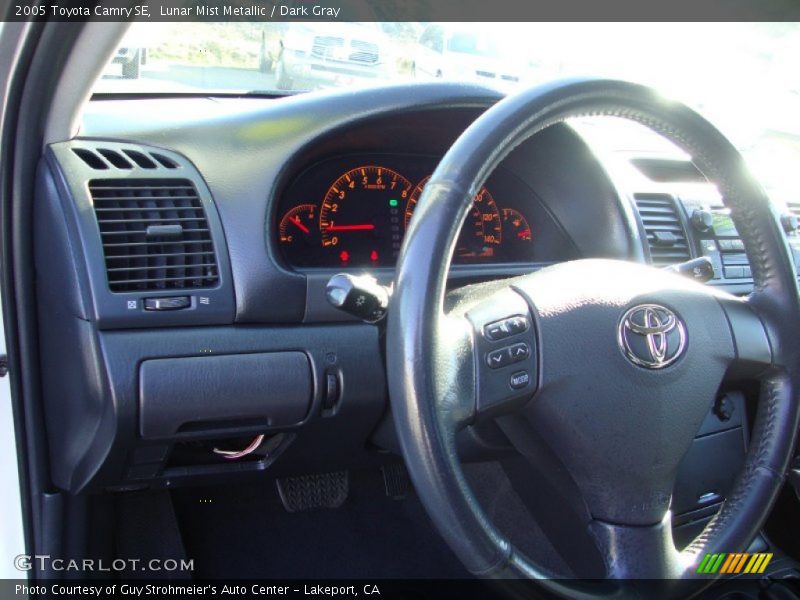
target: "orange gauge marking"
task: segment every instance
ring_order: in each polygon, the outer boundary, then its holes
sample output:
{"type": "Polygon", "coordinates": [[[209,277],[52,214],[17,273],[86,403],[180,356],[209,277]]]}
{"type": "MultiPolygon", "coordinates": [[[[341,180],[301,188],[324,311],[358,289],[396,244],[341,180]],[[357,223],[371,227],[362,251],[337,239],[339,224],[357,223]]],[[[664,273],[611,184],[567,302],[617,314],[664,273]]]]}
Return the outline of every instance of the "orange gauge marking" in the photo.
{"type": "Polygon", "coordinates": [[[317,206],[313,204],[301,204],[292,208],[284,214],[279,223],[279,239],[281,243],[290,244],[295,242],[302,238],[308,237],[316,227],[317,206]]]}
{"type": "MultiPolygon", "coordinates": [[[[413,186],[409,180],[392,169],[377,165],[366,165],[356,167],[340,175],[329,187],[320,206],[319,215],[319,227],[322,245],[328,247],[344,244],[348,248],[355,248],[350,244],[356,240],[363,240],[365,235],[381,235],[387,233],[381,230],[385,226],[378,217],[378,206],[382,209],[391,197],[406,198],[413,186]]],[[[357,251],[351,250],[351,256],[357,251]]]]}
{"type": "Polygon", "coordinates": [[[512,236],[518,240],[528,242],[532,241],[532,230],[527,220],[519,211],[509,208],[504,208],[502,211],[503,226],[506,234],[512,236]]]}
{"type": "MultiPolygon", "coordinates": [[[[500,212],[494,198],[484,185],[474,198],[472,207],[462,227],[456,252],[460,257],[479,258],[486,258],[494,256],[495,248],[502,243],[503,233],[500,212]]],[[[427,176],[416,185],[406,205],[405,212],[405,227],[408,227],[419,199],[426,184],[431,178],[427,176]]]]}

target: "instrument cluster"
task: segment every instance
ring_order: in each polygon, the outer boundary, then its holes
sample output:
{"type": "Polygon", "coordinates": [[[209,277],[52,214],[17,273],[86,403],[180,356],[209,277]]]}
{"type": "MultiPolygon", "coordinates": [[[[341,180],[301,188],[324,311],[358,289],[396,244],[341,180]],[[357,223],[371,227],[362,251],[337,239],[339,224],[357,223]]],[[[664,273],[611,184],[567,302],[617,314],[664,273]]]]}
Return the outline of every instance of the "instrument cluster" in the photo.
{"type": "MultiPolygon", "coordinates": [[[[422,192],[438,162],[435,157],[415,156],[353,155],[326,160],[307,168],[289,186],[279,202],[277,217],[278,244],[285,260],[292,268],[344,268],[393,267],[422,192]]],[[[499,168],[475,197],[472,208],[463,225],[453,258],[454,264],[530,263],[549,258],[538,256],[537,212],[544,211],[530,188],[510,173],[499,168]]]]}

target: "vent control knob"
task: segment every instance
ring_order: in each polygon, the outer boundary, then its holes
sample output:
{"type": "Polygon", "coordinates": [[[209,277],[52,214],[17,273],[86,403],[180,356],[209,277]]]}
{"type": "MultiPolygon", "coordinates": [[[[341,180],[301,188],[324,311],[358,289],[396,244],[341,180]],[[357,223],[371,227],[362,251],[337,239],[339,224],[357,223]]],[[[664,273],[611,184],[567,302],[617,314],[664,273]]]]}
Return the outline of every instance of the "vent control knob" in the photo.
{"type": "Polygon", "coordinates": [[[697,231],[704,233],[710,231],[713,225],[713,215],[710,211],[703,209],[695,209],[692,213],[690,219],[693,226],[697,231]]]}
{"type": "Polygon", "coordinates": [[[790,213],[781,214],[780,221],[783,228],[786,233],[794,233],[797,231],[799,223],[798,221],[798,217],[790,213]]]}
{"type": "Polygon", "coordinates": [[[174,297],[144,298],[144,310],[151,311],[179,310],[191,307],[191,300],[189,296],[178,296],[174,297]]]}

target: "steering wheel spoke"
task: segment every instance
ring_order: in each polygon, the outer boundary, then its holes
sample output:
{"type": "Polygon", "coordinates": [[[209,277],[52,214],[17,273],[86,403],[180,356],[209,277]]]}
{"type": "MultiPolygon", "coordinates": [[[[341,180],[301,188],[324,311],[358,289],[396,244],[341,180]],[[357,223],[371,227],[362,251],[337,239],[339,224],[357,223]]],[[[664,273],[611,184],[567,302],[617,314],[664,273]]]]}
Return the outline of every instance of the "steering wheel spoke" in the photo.
{"type": "Polygon", "coordinates": [[[720,297],[720,302],[729,323],[734,346],[734,351],[731,357],[731,366],[728,375],[735,379],[755,379],[761,376],[773,363],[773,342],[770,338],[767,327],[749,302],[730,296],[720,297]]]}
{"type": "Polygon", "coordinates": [[[647,526],[632,526],[593,521],[589,525],[589,531],[605,563],[607,578],[623,580],[658,579],[674,579],[683,576],[688,566],[688,559],[677,551],[673,542],[671,513],[667,512],[660,523],[647,526]]]}
{"type": "Polygon", "coordinates": [[[471,348],[475,379],[475,418],[495,417],[519,408],[529,401],[538,386],[538,357],[534,321],[528,304],[525,299],[510,287],[503,285],[498,289],[496,284],[469,286],[450,297],[455,306],[450,313],[451,317],[458,315],[466,321],[472,333],[471,348]]]}
{"type": "Polygon", "coordinates": [[[477,403],[477,394],[473,340],[473,336],[470,323],[464,318],[454,315],[442,315],[437,325],[439,332],[433,352],[435,362],[437,366],[437,377],[430,382],[435,388],[435,392],[440,399],[436,407],[440,422],[450,436],[474,420],[477,403]]]}
{"type": "Polygon", "coordinates": [[[642,526],[621,525],[599,521],[592,521],[589,525],[589,531],[605,563],[607,579],[672,579],[681,575],[685,567],[672,539],[672,520],[671,513],[667,512],[662,521],[654,525],[642,526]]]}

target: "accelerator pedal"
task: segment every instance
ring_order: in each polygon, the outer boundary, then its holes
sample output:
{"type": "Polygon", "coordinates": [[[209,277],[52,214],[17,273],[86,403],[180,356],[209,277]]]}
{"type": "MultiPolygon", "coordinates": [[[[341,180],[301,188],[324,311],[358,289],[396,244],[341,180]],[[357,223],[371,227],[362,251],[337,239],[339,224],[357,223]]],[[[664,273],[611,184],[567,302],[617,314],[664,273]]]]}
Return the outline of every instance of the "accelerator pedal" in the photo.
{"type": "Polygon", "coordinates": [[[291,512],[298,512],[323,508],[332,509],[340,507],[348,497],[349,489],[349,476],[347,471],[335,472],[301,476],[278,479],[276,483],[280,497],[286,511],[291,512]]]}
{"type": "Polygon", "coordinates": [[[407,496],[410,489],[410,482],[407,470],[404,464],[398,462],[397,464],[385,465],[381,467],[384,483],[386,496],[396,500],[402,500],[407,496]]]}

